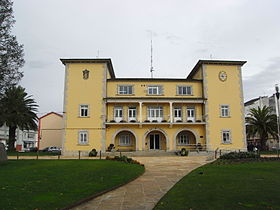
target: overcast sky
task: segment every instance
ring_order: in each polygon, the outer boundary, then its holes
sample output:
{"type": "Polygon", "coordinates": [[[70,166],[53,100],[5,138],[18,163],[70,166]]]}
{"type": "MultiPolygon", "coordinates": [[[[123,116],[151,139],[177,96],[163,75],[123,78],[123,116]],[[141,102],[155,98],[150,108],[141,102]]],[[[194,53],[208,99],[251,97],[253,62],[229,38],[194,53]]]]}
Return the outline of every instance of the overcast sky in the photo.
{"type": "Polygon", "coordinates": [[[144,0],[54,0],[14,0],[14,14],[16,21],[13,31],[20,43],[24,44],[25,56],[26,63],[23,69],[25,75],[21,83],[30,95],[33,95],[39,106],[40,115],[50,111],[63,112],[64,65],[58,59],[63,58],[97,58],[111,58],[117,77],[149,77],[150,59],[150,36],[152,31],[153,39],[155,77],[186,77],[199,59],[245,60],[249,62],[243,66],[243,81],[245,101],[261,95],[271,95],[274,91],[274,85],[280,82],[280,0],[144,0]]]}

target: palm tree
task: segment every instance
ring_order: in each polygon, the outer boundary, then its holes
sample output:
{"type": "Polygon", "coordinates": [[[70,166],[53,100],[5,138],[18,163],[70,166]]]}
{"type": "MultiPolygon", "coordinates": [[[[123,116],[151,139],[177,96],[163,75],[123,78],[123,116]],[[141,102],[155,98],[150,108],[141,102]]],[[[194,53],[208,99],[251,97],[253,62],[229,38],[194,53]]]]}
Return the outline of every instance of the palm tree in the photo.
{"type": "Polygon", "coordinates": [[[36,103],[25,91],[24,87],[18,86],[19,87],[13,86],[15,87],[8,88],[5,92],[3,96],[0,100],[0,126],[6,124],[9,128],[9,139],[8,143],[10,152],[15,150],[14,144],[16,140],[16,130],[17,128],[29,130],[33,130],[37,129],[37,119],[38,119],[36,114],[38,105],[36,103]]]}
{"type": "Polygon", "coordinates": [[[259,137],[260,139],[261,149],[264,150],[269,135],[276,138],[277,136],[277,117],[276,115],[271,113],[271,109],[268,107],[264,106],[263,108],[258,107],[257,109],[255,108],[251,109],[247,118],[246,116],[247,130],[247,137],[259,137]]]}

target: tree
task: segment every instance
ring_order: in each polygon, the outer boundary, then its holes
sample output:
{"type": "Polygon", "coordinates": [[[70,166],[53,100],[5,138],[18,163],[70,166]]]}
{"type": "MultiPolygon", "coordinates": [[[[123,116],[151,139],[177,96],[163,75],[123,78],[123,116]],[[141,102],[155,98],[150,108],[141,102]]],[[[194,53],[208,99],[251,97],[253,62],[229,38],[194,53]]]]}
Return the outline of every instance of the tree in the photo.
{"type": "Polygon", "coordinates": [[[0,94],[3,94],[5,88],[7,88],[16,85],[22,77],[24,73],[19,70],[24,65],[23,50],[23,46],[18,43],[15,36],[11,34],[12,27],[15,22],[13,14],[13,2],[10,0],[0,0],[0,94]]]}
{"type": "Polygon", "coordinates": [[[269,136],[270,135],[276,138],[277,136],[277,117],[276,115],[271,113],[271,109],[268,107],[264,106],[263,108],[258,107],[257,109],[254,108],[250,110],[249,117],[246,117],[247,129],[247,137],[260,137],[261,149],[264,150],[266,146],[266,142],[269,136]]]}
{"type": "Polygon", "coordinates": [[[38,119],[36,114],[38,105],[36,103],[33,98],[26,93],[24,88],[20,86],[7,88],[3,96],[0,100],[0,126],[6,124],[9,128],[9,139],[8,143],[9,147],[9,151],[14,151],[15,149],[14,144],[16,140],[15,135],[17,128],[29,130],[37,130],[37,119],[38,119]]]}

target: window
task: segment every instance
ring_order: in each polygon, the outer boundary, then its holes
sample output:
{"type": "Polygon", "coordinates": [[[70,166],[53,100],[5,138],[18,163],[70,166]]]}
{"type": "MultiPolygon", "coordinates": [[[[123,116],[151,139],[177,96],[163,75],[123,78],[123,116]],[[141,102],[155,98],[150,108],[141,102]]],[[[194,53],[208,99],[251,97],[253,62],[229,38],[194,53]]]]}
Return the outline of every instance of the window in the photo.
{"type": "Polygon", "coordinates": [[[89,105],[80,105],[80,117],[88,117],[89,115],[89,105]]]}
{"type": "Polygon", "coordinates": [[[121,95],[129,95],[133,94],[133,86],[131,85],[119,85],[118,88],[118,94],[121,95]]]}
{"type": "Polygon", "coordinates": [[[163,108],[161,107],[148,107],[148,120],[160,120],[160,122],[163,118],[163,108]]]}
{"type": "Polygon", "coordinates": [[[231,143],[231,134],[229,130],[223,130],[222,133],[222,143],[228,144],[226,143],[231,143]]]}
{"type": "Polygon", "coordinates": [[[155,85],[153,86],[148,86],[148,95],[162,95],[163,93],[162,94],[163,90],[162,92],[162,86],[155,85]]]}
{"type": "Polygon", "coordinates": [[[115,107],[114,112],[114,118],[116,122],[120,122],[122,120],[123,116],[123,108],[121,107],[115,107]]]}
{"type": "Polygon", "coordinates": [[[221,105],[220,107],[220,111],[221,117],[229,117],[229,105],[221,105]]]}
{"type": "Polygon", "coordinates": [[[188,145],[189,143],[189,139],[187,135],[185,134],[183,134],[179,136],[178,143],[180,145],[188,145]]]}
{"type": "Polygon", "coordinates": [[[86,145],[84,144],[88,144],[88,132],[86,131],[79,131],[79,144],[86,145]]]}
{"type": "Polygon", "coordinates": [[[35,137],[35,133],[27,133],[27,138],[29,139],[33,139],[35,137]]]}
{"type": "Polygon", "coordinates": [[[128,116],[129,120],[136,120],[136,107],[129,107],[128,112],[128,116]]]}
{"type": "Polygon", "coordinates": [[[174,108],[174,117],[177,118],[181,118],[182,116],[182,112],[181,108],[174,108]]]}
{"type": "Polygon", "coordinates": [[[195,108],[193,107],[187,107],[187,120],[190,121],[188,120],[193,121],[194,121],[195,115],[195,108]]]}
{"type": "Polygon", "coordinates": [[[119,142],[120,146],[127,146],[131,145],[131,140],[130,135],[120,135],[119,142]]]}
{"type": "Polygon", "coordinates": [[[192,95],[192,86],[177,86],[177,95],[192,95]]]}

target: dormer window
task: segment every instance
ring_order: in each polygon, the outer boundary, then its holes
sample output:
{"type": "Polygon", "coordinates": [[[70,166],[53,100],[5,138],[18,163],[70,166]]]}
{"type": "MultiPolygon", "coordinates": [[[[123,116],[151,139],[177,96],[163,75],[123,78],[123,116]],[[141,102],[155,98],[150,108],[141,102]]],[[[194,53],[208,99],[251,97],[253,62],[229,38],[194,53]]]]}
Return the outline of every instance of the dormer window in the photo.
{"type": "Polygon", "coordinates": [[[83,79],[86,80],[89,78],[89,71],[85,69],[83,72],[83,79]]]}

